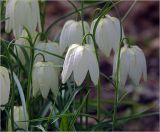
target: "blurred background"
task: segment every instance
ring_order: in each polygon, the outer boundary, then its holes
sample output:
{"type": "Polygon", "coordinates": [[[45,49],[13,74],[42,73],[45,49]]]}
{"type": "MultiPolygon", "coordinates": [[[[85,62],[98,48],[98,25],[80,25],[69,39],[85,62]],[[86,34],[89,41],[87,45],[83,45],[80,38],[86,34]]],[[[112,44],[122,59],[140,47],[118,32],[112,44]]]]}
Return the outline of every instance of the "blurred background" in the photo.
{"type": "MultiPolygon", "coordinates": [[[[123,22],[123,26],[124,30],[126,36],[130,38],[131,42],[140,47],[144,52],[146,57],[147,63],[147,67],[148,79],[146,83],[142,81],[141,85],[137,87],[133,86],[128,83],[124,89],[121,89],[122,94],[127,91],[127,93],[123,100],[124,104],[120,105],[118,108],[118,115],[120,116],[125,114],[126,115],[130,113],[139,113],[146,110],[152,112],[159,111],[159,50],[160,46],[159,41],[159,1],[137,1],[133,8],[126,18],[123,22]]],[[[74,10],[71,4],[66,1],[57,0],[57,1],[52,0],[47,2],[46,8],[46,12],[45,29],[55,20],[65,14],[69,12],[74,10]]],[[[146,131],[159,131],[159,116],[150,116],[150,117],[146,117],[139,119],[132,120],[126,123],[123,129],[127,131],[141,130],[146,131]]],[[[107,100],[102,105],[103,110],[106,111],[110,110],[114,104],[110,100],[114,98],[114,90],[112,86],[107,82],[105,78],[101,77],[102,84],[101,95],[104,100],[107,100]]],[[[113,54],[112,56],[108,58],[104,57],[104,55],[100,53],[101,54],[100,61],[101,65],[100,69],[105,75],[110,76],[112,75],[113,54]]],[[[63,26],[66,20],[73,19],[75,20],[77,15],[76,14],[64,19],[51,29],[49,36],[49,40],[54,40],[58,37],[63,26]]],[[[132,0],[130,1],[122,1],[116,6],[119,12],[120,17],[122,18],[131,6],[133,2],[132,0]]],[[[104,3],[99,4],[99,5],[86,9],[84,13],[84,19],[90,23],[91,23],[94,9],[103,7],[104,3]]],[[[11,40],[12,35],[7,35],[4,31],[4,23],[2,23],[1,31],[3,39],[11,40]]],[[[108,13],[113,16],[119,17],[114,8],[108,13]]],[[[93,89],[90,98],[95,98],[96,96],[95,90],[93,89]]],[[[80,8],[80,2],[73,1],[77,8],[80,8]]],[[[87,5],[95,3],[91,1],[90,2],[86,2],[84,6],[89,6],[87,5]]]]}

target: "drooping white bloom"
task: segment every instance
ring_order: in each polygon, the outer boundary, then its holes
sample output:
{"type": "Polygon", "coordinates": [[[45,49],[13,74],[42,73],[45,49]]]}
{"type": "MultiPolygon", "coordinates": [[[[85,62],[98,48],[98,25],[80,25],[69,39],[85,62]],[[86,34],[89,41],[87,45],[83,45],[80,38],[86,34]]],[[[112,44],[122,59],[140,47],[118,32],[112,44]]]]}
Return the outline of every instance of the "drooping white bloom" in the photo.
{"type": "MultiPolygon", "coordinates": [[[[10,90],[10,82],[9,73],[7,69],[5,67],[1,66],[0,67],[0,105],[4,105],[8,102],[9,98],[10,90]]],[[[0,107],[1,110],[4,110],[4,107],[0,107]]]]}
{"type": "Polygon", "coordinates": [[[9,19],[6,20],[5,28],[6,32],[10,32],[13,29],[14,36],[17,38],[21,36],[23,28],[26,27],[29,31],[30,33],[34,33],[36,30],[38,24],[38,30],[41,31],[40,13],[39,7],[38,0],[8,0],[7,4],[6,5],[6,12],[5,17],[9,19]]]}
{"type": "MultiPolygon", "coordinates": [[[[97,44],[99,48],[107,57],[109,56],[112,49],[113,49],[115,53],[117,53],[119,46],[120,42],[121,30],[120,26],[120,22],[117,18],[109,16],[110,15],[106,15],[105,18],[101,18],[101,19],[98,24],[96,30],[95,37],[97,44]]],[[[96,18],[92,23],[91,26],[91,31],[89,32],[93,33],[93,31],[95,24],[97,20],[96,18]]],[[[123,30],[122,33],[123,35],[123,30]]]]}
{"type": "Polygon", "coordinates": [[[90,71],[89,72],[91,79],[95,85],[97,85],[99,77],[99,68],[95,52],[93,47],[91,47],[91,45],[86,44],[83,46],[82,46],[78,44],[72,44],[69,48],[66,55],[64,62],[62,74],[61,73],[62,79],[62,84],[63,82],[64,84],[71,75],[73,71],[74,79],[75,81],[78,86],[80,86],[84,80],[86,76],[88,71],[90,71]]]}
{"type": "MultiPolygon", "coordinates": [[[[83,34],[82,21],[78,21],[70,20],[66,22],[63,27],[60,37],[60,47],[61,53],[64,53],[65,49],[71,45],[71,44],[75,44],[76,43],[81,45],[83,38],[83,34]]],[[[84,22],[84,26],[85,34],[89,33],[89,26],[87,22],[85,20],[84,22]]]]}
{"type": "MultiPolygon", "coordinates": [[[[145,81],[147,80],[147,75],[146,60],[143,51],[137,46],[131,46],[130,48],[125,44],[123,48],[121,49],[120,58],[120,66],[119,73],[120,83],[123,85],[125,85],[128,75],[129,77],[133,82],[136,85],[138,85],[142,76],[145,81]]],[[[116,72],[117,60],[117,53],[114,58],[113,71],[113,76],[115,77],[116,72]]]]}
{"type": "MultiPolygon", "coordinates": [[[[14,121],[16,125],[15,125],[18,129],[22,129],[27,130],[28,126],[28,122],[26,120],[28,120],[28,116],[27,114],[27,119],[25,117],[24,110],[22,106],[14,106],[14,121]]],[[[8,124],[8,128],[10,132],[12,130],[11,127],[12,129],[11,125],[11,121],[9,118],[8,124]]]]}
{"type": "Polygon", "coordinates": [[[38,62],[34,64],[32,75],[33,91],[33,96],[36,96],[40,91],[41,93],[43,97],[43,98],[47,98],[48,94],[50,90],[51,88],[51,90],[55,97],[56,97],[56,96],[58,92],[58,76],[57,71],[53,63],[51,62],[38,62]]]}
{"type": "MultiPolygon", "coordinates": [[[[42,53],[44,56],[46,61],[48,61],[52,62],[56,65],[58,65],[62,64],[62,59],[59,58],[50,54],[40,51],[41,50],[44,50],[48,52],[53,53],[57,55],[61,55],[60,52],[59,46],[58,43],[49,41],[48,43],[42,42],[37,43],[35,46],[35,48],[40,49],[40,50],[36,50],[35,53],[35,55],[39,53],[42,53]]],[[[43,59],[41,55],[38,55],[35,60],[35,62],[42,61],[43,61],[43,59]]]]}

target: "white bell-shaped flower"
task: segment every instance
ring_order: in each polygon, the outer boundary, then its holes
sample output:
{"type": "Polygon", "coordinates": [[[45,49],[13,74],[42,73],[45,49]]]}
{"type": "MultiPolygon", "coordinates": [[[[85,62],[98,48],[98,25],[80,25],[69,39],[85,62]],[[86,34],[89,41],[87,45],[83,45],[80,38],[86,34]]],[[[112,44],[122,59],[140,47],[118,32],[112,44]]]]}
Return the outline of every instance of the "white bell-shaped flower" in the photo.
{"type": "MultiPolygon", "coordinates": [[[[15,127],[18,127],[14,129],[22,129],[27,130],[28,126],[28,121],[27,123],[28,118],[28,114],[27,117],[25,117],[24,110],[22,106],[14,106],[14,123],[16,124],[15,127]]],[[[11,125],[11,121],[9,118],[8,123],[8,130],[11,131],[12,129],[11,125]]]]}
{"type": "MultiPolygon", "coordinates": [[[[9,73],[7,69],[5,67],[1,66],[0,67],[0,105],[4,105],[8,102],[9,98],[10,90],[10,82],[9,73]]],[[[0,109],[3,110],[5,110],[3,109],[5,108],[0,106],[0,109]]]]}
{"type": "Polygon", "coordinates": [[[95,85],[97,85],[99,77],[99,68],[98,63],[94,49],[91,45],[86,44],[83,46],[82,46],[78,44],[72,44],[69,48],[66,55],[64,62],[62,74],[61,73],[62,79],[62,83],[65,83],[71,75],[73,71],[74,79],[75,81],[78,86],[80,86],[84,80],[86,76],[88,71],[90,71],[89,72],[91,79],[95,85]]]}
{"type": "MultiPolygon", "coordinates": [[[[125,44],[124,47],[122,47],[120,55],[120,61],[119,74],[120,84],[125,85],[128,75],[129,77],[133,82],[136,85],[138,85],[142,76],[143,76],[144,81],[148,80],[147,79],[147,75],[146,60],[143,51],[137,46],[131,46],[129,49],[128,45],[125,44]]],[[[114,58],[113,71],[113,77],[115,77],[116,73],[118,57],[117,53],[114,58]]]]}
{"type": "MultiPolygon", "coordinates": [[[[78,21],[70,20],[66,22],[63,27],[60,37],[60,48],[62,55],[66,49],[67,48],[72,44],[75,44],[76,43],[81,45],[83,38],[83,34],[82,21],[78,21]]],[[[89,33],[89,26],[87,22],[85,20],[84,22],[84,26],[85,34],[89,33]]]]}
{"type": "MultiPolygon", "coordinates": [[[[119,46],[120,42],[121,33],[120,22],[117,18],[109,16],[110,15],[106,15],[105,18],[101,18],[101,19],[98,24],[96,29],[95,38],[98,46],[101,51],[108,57],[110,55],[112,48],[116,54],[118,51],[119,46]]],[[[89,32],[93,33],[93,31],[95,24],[97,20],[96,18],[92,23],[91,26],[91,31],[89,32]]],[[[122,33],[123,35],[123,30],[122,33]]],[[[91,43],[93,43],[92,41],[91,43]]]]}
{"type": "MultiPolygon", "coordinates": [[[[40,50],[36,50],[35,53],[35,55],[39,53],[42,53],[44,56],[46,61],[48,61],[52,62],[56,65],[58,65],[62,64],[62,61],[64,61],[60,58],[50,54],[46,53],[42,51],[39,51],[42,50],[53,53],[60,56],[60,54],[61,56],[59,47],[58,43],[49,41],[50,42],[44,43],[46,42],[40,42],[35,45],[35,48],[40,49],[40,50]]],[[[42,61],[43,61],[43,59],[41,55],[38,55],[35,60],[35,62],[42,61]]]]}
{"type": "Polygon", "coordinates": [[[51,62],[38,62],[34,64],[33,69],[32,75],[33,91],[33,96],[36,96],[40,91],[41,93],[43,97],[43,98],[47,98],[48,94],[50,90],[51,88],[51,90],[55,97],[56,97],[56,96],[58,92],[58,76],[57,71],[54,64],[51,62]]]}
{"type": "Polygon", "coordinates": [[[17,38],[21,36],[23,28],[25,27],[30,31],[28,32],[33,33],[37,30],[36,29],[38,25],[38,30],[41,31],[40,13],[39,7],[38,0],[8,0],[6,6],[6,12],[5,17],[9,19],[6,20],[5,28],[6,32],[11,32],[9,31],[13,30],[14,36],[17,38]]]}

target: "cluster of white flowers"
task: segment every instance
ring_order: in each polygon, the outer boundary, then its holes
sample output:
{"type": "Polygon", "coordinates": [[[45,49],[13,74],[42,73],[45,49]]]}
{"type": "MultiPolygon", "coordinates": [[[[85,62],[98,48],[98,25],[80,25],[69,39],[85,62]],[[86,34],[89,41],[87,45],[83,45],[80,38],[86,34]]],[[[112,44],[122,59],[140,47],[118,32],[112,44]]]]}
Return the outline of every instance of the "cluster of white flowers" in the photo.
{"type": "MultiPolygon", "coordinates": [[[[70,20],[65,23],[61,33],[60,38],[59,44],[51,41],[45,42],[37,41],[34,47],[41,50],[35,50],[35,56],[38,55],[35,59],[32,74],[32,79],[33,95],[35,96],[41,93],[44,98],[47,98],[50,89],[56,97],[59,87],[58,84],[60,69],[58,66],[63,64],[62,74],[61,72],[62,83],[66,83],[73,71],[74,80],[79,87],[85,79],[88,72],[91,78],[91,79],[96,86],[99,78],[99,67],[97,58],[96,54],[96,50],[93,45],[93,41],[86,41],[90,44],[82,44],[84,34],[90,33],[93,34],[93,30],[97,19],[92,22],[90,29],[89,24],[83,20],[84,30],[83,32],[82,21],[78,21],[70,20]],[[65,55],[64,65],[62,59],[52,55],[41,51],[44,50],[60,56],[65,55]],[[44,54],[45,61],[39,53],[44,54]],[[66,50],[68,53],[64,54],[66,50]]],[[[38,31],[41,32],[40,15],[38,1],[36,0],[8,0],[6,7],[6,17],[10,17],[6,21],[6,32],[10,32],[12,29],[16,39],[17,39],[15,43],[26,46],[25,45],[29,46],[28,42],[21,37],[27,37],[27,33],[23,31],[25,26],[34,38],[36,30],[38,24],[38,31]]],[[[118,50],[120,46],[120,40],[123,36],[123,28],[121,36],[121,30],[120,22],[117,18],[107,15],[101,19],[97,25],[95,37],[96,43],[99,49],[108,57],[113,49],[115,54],[113,68],[113,77],[115,76],[117,67],[117,56],[118,50]]],[[[133,46],[129,47],[126,45],[121,49],[120,58],[120,82],[124,85],[127,79],[128,75],[133,81],[137,86],[143,73],[144,81],[147,77],[146,73],[146,62],[145,57],[141,49],[137,46],[133,46]]],[[[0,81],[1,99],[3,99],[0,104],[3,105],[7,103],[8,101],[10,86],[10,81],[8,72],[5,67],[0,67],[0,81]]],[[[19,48],[14,51],[19,53],[19,57],[23,64],[27,63],[23,53],[19,48]]],[[[27,54],[31,54],[30,53],[27,49],[27,54]]]]}

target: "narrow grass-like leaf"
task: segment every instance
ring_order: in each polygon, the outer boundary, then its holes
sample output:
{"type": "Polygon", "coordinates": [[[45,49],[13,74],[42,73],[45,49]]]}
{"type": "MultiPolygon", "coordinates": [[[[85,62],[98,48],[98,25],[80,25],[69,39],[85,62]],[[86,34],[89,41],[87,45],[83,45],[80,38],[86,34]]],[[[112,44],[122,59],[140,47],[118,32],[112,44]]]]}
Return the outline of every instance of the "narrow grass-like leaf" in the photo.
{"type": "MultiPolygon", "coordinates": [[[[25,120],[28,120],[28,116],[27,112],[25,99],[22,87],[15,73],[13,73],[13,77],[16,83],[20,96],[23,108],[25,120]]],[[[26,121],[26,125],[27,127],[27,123],[26,121]]]]}
{"type": "MultiPolygon", "coordinates": [[[[119,123],[118,121],[128,120],[129,122],[129,120],[138,119],[139,118],[152,116],[159,115],[159,112],[147,113],[145,115],[144,111],[143,113],[133,115],[125,117],[117,118],[116,121],[117,119],[117,124],[116,125],[120,124],[119,123]]],[[[112,120],[108,120],[106,121],[100,122],[93,127],[92,130],[93,131],[97,130],[96,129],[104,127],[104,126],[112,124],[112,120]]]]}
{"type": "MultiPolygon", "coordinates": [[[[63,113],[64,115],[65,111],[66,113],[69,108],[71,104],[75,98],[75,97],[82,88],[83,87],[80,87],[76,89],[73,91],[72,97],[71,95],[63,110],[61,113],[62,115],[63,113]]],[[[56,118],[56,119],[52,121],[52,123],[56,121],[58,118],[56,118]]]]}
{"type": "Polygon", "coordinates": [[[73,128],[74,124],[75,123],[77,118],[80,113],[81,110],[85,103],[87,98],[90,91],[90,89],[85,96],[82,102],[82,103],[79,107],[75,114],[75,115],[71,121],[70,123],[69,130],[69,131],[73,128]]]}

